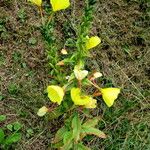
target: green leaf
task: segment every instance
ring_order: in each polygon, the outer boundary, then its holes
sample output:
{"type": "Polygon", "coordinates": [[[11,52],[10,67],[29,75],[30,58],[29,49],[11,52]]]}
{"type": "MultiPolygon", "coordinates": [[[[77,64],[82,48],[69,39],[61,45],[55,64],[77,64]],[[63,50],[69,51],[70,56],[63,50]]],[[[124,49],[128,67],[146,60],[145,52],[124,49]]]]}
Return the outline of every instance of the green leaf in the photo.
{"type": "Polygon", "coordinates": [[[85,146],[81,143],[80,143],[76,145],[77,149],[78,150],[89,150],[91,149],[85,146]]]}
{"type": "Polygon", "coordinates": [[[73,133],[70,131],[69,131],[65,133],[63,141],[64,145],[65,146],[61,147],[61,150],[70,150],[72,147],[73,143],[72,138],[73,140],[73,133]]]}
{"type": "Polygon", "coordinates": [[[4,143],[6,145],[10,145],[19,141],[20,139],[21,141],[21,133],[15,133],[7,137],[4,143]]]}
{"type": "Polygon", "coordinates": [[[28,127],[26,136],[29,138],[29,137],[33,136],[34,132],[32,128],[29,128],[28,127]]]}
{"type": "Polygon", "coordinates": [[[9,124],[6,126],[8,130],[13,131],[13,125],[11,124],[9,124]]]}
{"type": "Polygon", "coordinates": [[[93,116],[91,114],[91,110],[86,108],[83,109],[83,114],[89,118],[93,118],[93,116]]]}
{"type": "Polygon", "coordinates": [[[4,142],[3,141],[5,136],[3,129],[0,129],[0,144],[4,142]]]}
{"type": "Polygon", "coordinates": [[[66,41],[65,45],[68,47],[72,47],[71,48],[76,46],[76,44],[74,40],[75,39],[70,38],[69,37],[66,41]]]}
{"type": "Polygon", "coordinates": [[[73,135],[74,140],[75,138],[75,142],[77,142],[78,141],[80,137],[81,127],[81,122],[79,117],[78,114],[75,114],[75,115],[72,121],[73,135]]]}
{"type": "MultiPolygon", "coordinates": [[[[4,96],[2,95],[0,95],[0,101],[4,99],[4,96]]],[[[0,63],[1,65],[1,61],[0,63]]]]}
{"type": "Polygon", "coordinates": [[[87,120],[82,126],[83,127],[95,127],[98,123],[100,119],[100,117],[95,117],[95,118],[87,120]]]}
{"type": "Polygon", "coordinates": [[[29,38],[29,44],[34,45],[38,42],[37,41],[34,37],[30,37],[32,38],[29,38]]]}
{"type": "Polygon", "coordinates": [[[65,144],[72,140],[73,138],[73,133],[70,131],[66,131],[68,132],[65,132],[63,139],[63,143],[65,144]]]}
{"type": "Polygon", "coordinates": [[[106,134],[98,129],[91,127],[82,127],[81,133],[82,131],[81,138],[82,139],[87,135],[95,135],[99,137],[100,138],[106,138],[106,134]]]}
{"type": "Polygon", "coordinates": [[[18,123],[20,122],[16,122],[12,125],[14,126],[14,130],[17,131],[21,129],[22,128],[22,124],[18,123]]]}
{"type": "Polygon", "coordinates": [[[69,58],[65,58],[67,59],[63,59],[63,62],[67,64],[68,63],[72,63],[73,61],[69,58]]]}
{"type": "Polygon", "coordinates": [[[53,143],[57,143],[62,140],[63,140],[63,138],[66,132],[68,132],[68,129],[64,126],[58,130],[53,141],[51,142],[53,143]]]}
{"type": "Polygon", "coordinates": [[[63,142],[64,141],[61,141],[57,143],[52,144],[54,143],[51,143],[51,148],[56,149],[58,149],[64,145],[63,142]]]}
{"type": "Polygon", "coordinates": [[[0,122],[1,122],[6,120],[6,116],[4,115],[0,115],[0,122]]]}
{"type": "Polygon", "coordinates": [[[67,142],[64,146],[59,149],[61,150],[70,150],[72,148],[73,144],[73,143],[74,142],[71,141],[67,142]]]}

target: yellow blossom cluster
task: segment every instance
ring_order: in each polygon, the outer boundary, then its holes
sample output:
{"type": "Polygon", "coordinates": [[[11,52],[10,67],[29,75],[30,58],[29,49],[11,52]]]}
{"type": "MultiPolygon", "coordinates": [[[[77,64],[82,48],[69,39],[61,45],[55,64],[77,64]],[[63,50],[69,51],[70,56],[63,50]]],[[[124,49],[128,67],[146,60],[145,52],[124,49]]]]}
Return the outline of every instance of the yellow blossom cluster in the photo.
{"type": "MultiPolygon", "coordinates": [[[[96,106],[97,101],[90,96],[86,95],[82,93],[81,94],[81,89],[79,88],[72,88],[70,94],[71,92],[71,98],[75,105],[84,106],[86,108],[95,108],[96,106]]],[[[120,89],[118,88],[101,88],[100,91],[102,95],[104,101],[108,107],[111,107],[112,106],[114,102],[117,98],[120,92],[120,89]]],[[[53,85],[49,86],[48,86],[47,90],[48,94],[48,96],[52,102],[56,103],[60,105],[63,100],[65,93],[62,87],[57,86],[53,85]]]]}
{"type": "MultiPolygon", "coordinates": [[[[93,96],[87,95],[83,92],[82,91],[81,87],[74,87],[70,90],[70,94],[72,101],[74,104],[75,105],[81,106],[85,108],[96,108],[97,104],[97,100],[92,97],[93,96]]],[[[61,104],[64,98],[65,94],[65,89],[57,85],[51,85],[47,87],[47,91],[49,99],[54,103],[56,103],[59,105],[61,104]]],[[[120,92],[120,89],[118,88],[98,88],[101,94],[104,101],[108,107],[111,107],[116,99],[117,99],[120,92]]],[[[54,12],[68,8],[70,5],[70,0],[50,0],[50,3],[52,7],[53,12],[54,12]]],[[[79,65],[76,65],[73,70],[74,78],[76,78],[80,84],[82,80],[87,77],[88,73],[88,71],[87,70],[83,70],[79,65]]],[[[97,36],[93,36],[91,37],[87,37],[87,39],[85,43],[85,46],[86,50],[89,50],[95,47],[101,43],[101,39],[97,36]]],[[[40,116],[42,116],[46,114],[49,110],[44,106],[41,108],[40,108],[37,114],[40,116]]],[[[42,5],[42,0],[27,0],[41,8],[42,5]]],[[[95,80],[95,79],[100,77],[103,75],[99,72],[95,72],[92,77],[91,80],[95,80]]],[[[61,53],[64,55],[68,54],[67,50],[62,48],[61,53]]]]}
{"type": "MultiPolygon", "coordinates": [[[[52,6],[52,8],[54,12],[57,11],[65,9],[69,7],[70,5],[70,1],[68,0],[50,0],[50,2],[52,6]]],[[[38,6],[39,7],[43,6],[42,5],[42,0],[27,0],[34,4],[38,6]]]]}

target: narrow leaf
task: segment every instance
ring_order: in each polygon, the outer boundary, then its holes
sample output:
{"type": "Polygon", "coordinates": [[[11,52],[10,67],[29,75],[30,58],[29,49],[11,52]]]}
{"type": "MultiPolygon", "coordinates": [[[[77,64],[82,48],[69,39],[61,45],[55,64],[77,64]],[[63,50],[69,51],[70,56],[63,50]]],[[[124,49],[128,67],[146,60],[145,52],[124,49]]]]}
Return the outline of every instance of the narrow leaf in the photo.
{"type": "Polygon", "coordinates": [[[82,126],[85,127],[95,127],[98,123],[100,119],[100,117],[95,117],[95,118],[87,120],[82,126]]]}
{"type": "Polygon", "coordinates": [[[61,147],[61,150],[70,150],[72,147],[73,143],[72,138],[73,140],[73,133],[70,131],[69,131],[65,133],[63,141],[64,145],[65,146],[61,147]]]}
{"type": "Polygon", "coordinates": [[[62,150],[70,150],[72,148],[73,144],[73,142],[72,141],[68,141],[64,146],[59,149],[62,150]]]}
{"type": "Polygon", "coordinates": [[[75,115],[72,121],[73,135],[73,136],[75,140],[76,143],[78,141],[80,137],[81,127],[81,122],[79,117],[78,114],[75,114],[75,115]]]}
{"type": "MultiPolygon", "coordinates": [[[[58,149],[64,145],[63,142],[64,141],[61,141],[53,144],[52,142],[51,148],[56,149],[58,149]]],[[[50,150],[50,149],[49,148],[49,150],[50,150]]]]}
{"type": "Polygon", "coordinates": [[[4,142],[3,141],[5,136],[3,129],[0,129],[0,144],[4,142]]]}
{"type": "Polygon", "coordinates": [[[15,133],[7,137],[4,143],[6,145],[10,145],[19,141],[20,139],[21,141],[21,133],[15,133]]]}
{"type": "Polygon", "coordinates": [[[63,139],[63,143],[66,144],[73,139],[73,133],[70,131],[66,131],[68,132],[65,132],[63,139]]]}
{"type": "Polygon", "coordinates": [[[90,127],[84,127],[82,128],[81,139],[82,139],[87,135],[95,135],[99,137],[100,138],[106,138],[106,134],[98,129],[92,127],[88,128],[90,127]]]}
{"type": "Polygon", "coordinates": [[[62,140],[63,140],[64,134],[69,130],[64,126],[58,130],[53,141],[51,142],[53,143],[57,143],[62,140]]]}
{"type": "Polygon", "coordinates": [[[81,143],[80,143],[76,145],[78,150],[89,150],[91,149],[87,147],[81,143]]]}

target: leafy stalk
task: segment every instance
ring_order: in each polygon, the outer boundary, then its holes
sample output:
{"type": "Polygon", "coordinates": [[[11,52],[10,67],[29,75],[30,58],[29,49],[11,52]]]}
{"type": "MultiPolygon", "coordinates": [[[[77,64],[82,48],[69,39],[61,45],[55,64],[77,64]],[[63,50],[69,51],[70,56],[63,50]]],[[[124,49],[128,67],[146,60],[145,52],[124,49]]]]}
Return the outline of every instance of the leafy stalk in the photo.
{"type": "Polygon", "coordinates": [[[43,25],[41,29],[41,31],[43,38],[44,38],[47,49],[47,56],[49,61],[49,65],[51,69],[50,69],[51,71],[50,72],[51,76],[54,76],[56,80],[60,83],[62,82],[62,77],[59,75],[61,74],[60,71],[60,67],[57,65],[55,65],[59,62],[58,51],[56,43],[57,42],[55,36],[54,37],[54,32],[55,22],[53,16],[51,16],[51,20],[47,20],[49,21],[43,25]]]}
{"type": "Polygon", "coordinates": [[[81,24],[80,25],[78,33],[78,38],[76,44],[78,53],[77,58],[77,62],[80,61],[84,60],[85,56],[87,55],[87,51],[85,46],[86,40],[87,42],[87,37],[89,34],[89,33],[93,19],[94,7],[94,6],[96,2],[96,0],[87,0],[86,3],[85,10],[84,8],[84,13],[81,24]]]}
{"type": "MultiPolygon", "coordinates": [[[[87,39],[86,37],[88,36],[91,26],[93,18],[94,8],[94,6],[96,2],[96,0],[86,0],[86,5],[84,9],[84,14],[79,28],[78,35],[77,44],[76,42],[77,50],[77,54],[75,58],[76,63],[80,63],[80,61],[83,65],[84,60],[87,55],[87,51],[85,45],[87,39]]],[[[57,50],[56,39],[53,34],[54,34],[54,27],[55,23],[53,18],[50,19],[52,20],[42,27],[42,34],[46,42],[47,47],[48,45],[47,55],[48,53],[48,58],[50,61],[50,63],[49,64],[53,72],[51,72],[51,75],[55,75],[57,80],[59,83],[63,83],[62,79],[60,75],[62,75],[60,72],[60,67],[56,65],[59,59],[58,57],[57,50]]],[[[73,109],[73,107],[69,105],[67,105],[67,107],[60,106],[55,110],[53,112],[49,113],[49,120],[51,120],[57,118],[63,114],[73,109]]]]}

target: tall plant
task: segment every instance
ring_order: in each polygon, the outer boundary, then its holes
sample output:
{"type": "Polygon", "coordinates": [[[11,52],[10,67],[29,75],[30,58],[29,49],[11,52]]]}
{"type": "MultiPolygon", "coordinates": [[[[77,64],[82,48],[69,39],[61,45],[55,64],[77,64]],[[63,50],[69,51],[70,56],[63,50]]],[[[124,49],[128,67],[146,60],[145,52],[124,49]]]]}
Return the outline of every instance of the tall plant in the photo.
{"type": "MultiPolygon", "coordinates": [[[[52,110],[44,106],[38,110],[38,116],[44,116],[46,113],[49,117],[49,120],[58,118],[59,116],[64,115],[65,119],[64,124],[57,132],[53,141],[53,147],[60,148],[64,150],[75,149],[90,149],[84,145],[82,141],[85,136],[93,134],[101,138],[106,138],[106,135],[101,131],[95,127],[100,119],[99,117],[94,117],[90,114],[90,110],[97,107],[97,101],[96,97],[101,96],[108,107],[111,107],[118,96],[120,92],[120,88],[103,88],[96,84],[95,80],[103,75],[99,72],[92,73],[84,69],[86,65],[85,63],[91,49],[95,47],[101,43],[101,39],[97,36],[89,37],[89,32],[91,29],[93,19],[93,15],[96,2],[96,0],[86,0],[85,5],[84,12],[80,24],[78,24],[77,37],[74,53],[70,56],[68,55],[68,58],[62,59],[62,57],[59,53],[59,49],[56,35],[54,33],[56,24],[55,17],[56,12],[67,8],[71,5],[69,0],[50,0],[51,7],[45,9],[52,15],[48,16],[43,14],[42,9],[42,0],[29,0],[33,3],[38,6],[41,13],[42,21],[41,32],[45,41],[49,63],[51,76],[53,77],[50,84],[47,88],[47,93],[50,101],[58,105],[52,110]],[[95,88],[95,92],[91,94],[87,89],[91,86],[95,88]],[[66,72],[61,71],[65,69],[70,75],[66,77],[66,72]]],[[[61,53],[65,55],[69,53],[65,49],[61,49],[61,53]]]]}

